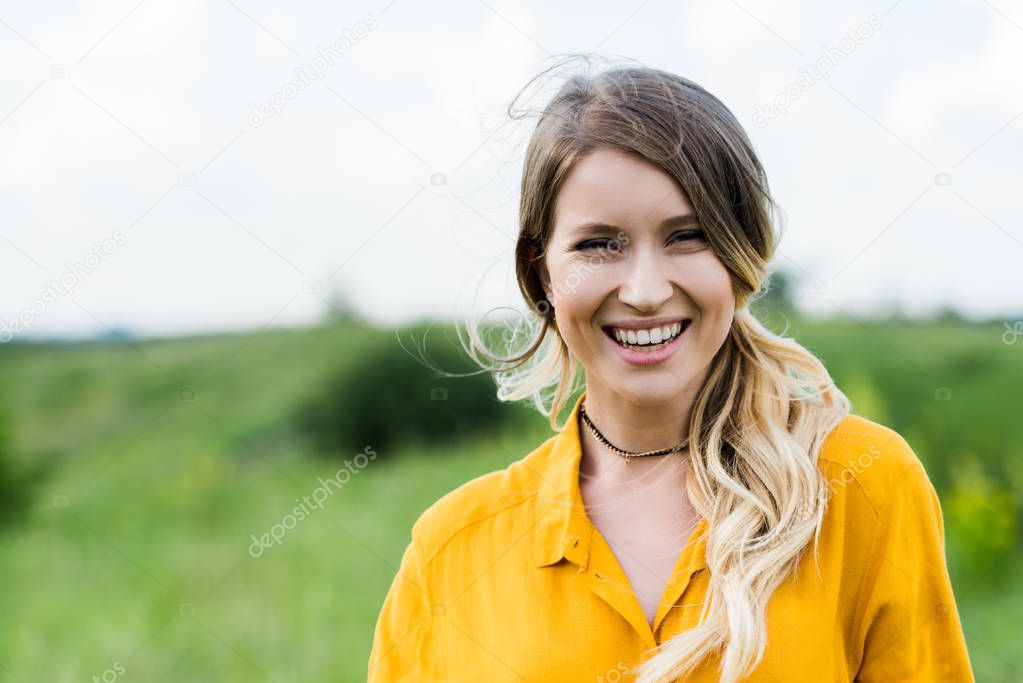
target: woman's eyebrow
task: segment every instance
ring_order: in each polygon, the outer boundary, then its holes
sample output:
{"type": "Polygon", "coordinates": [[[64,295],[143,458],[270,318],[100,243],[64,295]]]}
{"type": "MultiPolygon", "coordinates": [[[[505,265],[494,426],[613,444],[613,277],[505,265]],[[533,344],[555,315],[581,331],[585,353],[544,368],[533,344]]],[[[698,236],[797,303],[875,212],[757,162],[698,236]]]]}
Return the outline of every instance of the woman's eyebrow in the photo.
{"type": "MultiPolygon", "coordinates": [[[[588,232],[618,232],[622,230],[619,227],[598,221],[590,221],[577,225],[572,231],[573,234],[588,232]]],[[[697,225],[697,218],[695,214],[691,213],[673,216],[666,219],[660,224],[660,230],[666,230],[672,228],[693,225],[697,225]]]]}

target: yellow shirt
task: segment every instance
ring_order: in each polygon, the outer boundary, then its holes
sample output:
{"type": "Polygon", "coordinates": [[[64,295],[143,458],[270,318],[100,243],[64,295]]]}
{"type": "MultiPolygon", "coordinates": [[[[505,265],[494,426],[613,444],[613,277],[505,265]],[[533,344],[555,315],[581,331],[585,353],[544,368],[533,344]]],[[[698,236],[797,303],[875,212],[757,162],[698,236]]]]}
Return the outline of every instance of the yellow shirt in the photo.
{"type": "MultiPolygon", "coordinates": [[[[369,662],[368,683],[389,681],[507,682],[537,681],[613,683],[634,680],[626,671],[645,658],[645,651],[696,624],[709,581],[704,554],[708,521],[702,518],[680,555],[651,626],[608,544],[584,512],[578,480],[581,451],[577,418],[583,392],[563,430],[508,468],[479,476],[441,498],[420,516],[379,615],[369,662]]],[[[918,457],[899,433],[861,417],[849,414],[826,438],[819,458],[832,492],[820,538],[818,577],[811,546],[798,563],[799,571],[775,591],[767,610],[768,643],[763,660],[748,681],[779,683],[974,681],[944,554],[944,530],[939,499],[918,457]]],[[[692,683],[715,681],[716,655],[685,681],[692,683]]]]}

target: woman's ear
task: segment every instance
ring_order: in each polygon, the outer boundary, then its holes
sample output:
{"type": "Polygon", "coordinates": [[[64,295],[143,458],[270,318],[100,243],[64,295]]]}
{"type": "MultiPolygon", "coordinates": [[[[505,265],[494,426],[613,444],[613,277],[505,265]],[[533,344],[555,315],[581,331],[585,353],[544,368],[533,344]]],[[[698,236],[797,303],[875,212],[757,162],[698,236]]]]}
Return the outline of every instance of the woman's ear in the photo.
{"type": "Polygon", "coordinates": [[[539,277],[545,293],[546,298],[550,305],[554,305],[553,293],[550,284],[549,274],[548,273],[545,265],[541,265],[539,269],[539,277]]]}

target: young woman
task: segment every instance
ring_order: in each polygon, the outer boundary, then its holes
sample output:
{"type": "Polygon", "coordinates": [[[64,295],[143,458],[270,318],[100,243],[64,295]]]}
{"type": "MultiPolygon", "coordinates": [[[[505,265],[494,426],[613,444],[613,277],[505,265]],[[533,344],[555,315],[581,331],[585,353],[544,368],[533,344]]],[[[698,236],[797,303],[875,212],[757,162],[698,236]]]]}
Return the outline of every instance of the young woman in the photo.
{"type": "MultiPolygon", "coordinates": [[[[749,312],[748,303],[762,287],[777,239],[765,173],[742,127],[719,99],[687,79],[660,70],[627,66],[569,80],[546,107],[532,136],[525,158],[516,259],[518,283],[540,329],[524,353],[504,361],[497,375],[501,400],[532,398],[558,433],[508,468],[476,478],[440,499],[419,518],[377,623],[369,667],[369,682],[396,681],[813,681],[973,681],[944,555],[943,521],[937,495],[917,455],[898,433],[855,414],[818,359],[794,340],[770,333],[749,312]],[[563,428],[555,421],[583,375],[585,383],[563,428]]],[[[473,347],[486,350],[473,328],[473,347]]]]}

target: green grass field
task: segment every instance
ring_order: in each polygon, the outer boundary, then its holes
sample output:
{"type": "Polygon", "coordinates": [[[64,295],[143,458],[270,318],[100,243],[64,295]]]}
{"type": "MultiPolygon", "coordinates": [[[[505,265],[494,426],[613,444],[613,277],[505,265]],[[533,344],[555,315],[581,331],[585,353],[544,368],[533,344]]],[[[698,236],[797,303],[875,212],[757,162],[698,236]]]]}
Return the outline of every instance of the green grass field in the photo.
{"type": "MultiPolygon", "coordinates": [[[[18,472],[30,478],[29,503],[0,525],[0,580],[5,588],[0,615],[0,681],[167,680],[363,681],[375,618],[408,539],[410,526],[423,509],[459,484],[521,458],[551,433],[538,414],[522,426],[524,406],[507,407],[518,417],[499,433],[466,437],[446,448],[409,443],[372,461],[258,557],[250,555],[251,536],[266,533],[356,452],[317,456],[292,427],[293,409],[329,369],[357,361],[358,349],[373,342],[363,328],[335,326],[308,330],[142,342],[3,347],[0,356],[18,472]]],[[[1023,626],[1018,494],[1023,486],[1023,342],[1005,344],[999,327],[848,323],[794,323],[793,335],[823,358],[860,413],[900,430],[922,457],[944,501],[955,587],[978,681],[1023,681],[1023,652],[1015,645],[1023,626]],[[1009,491],[1001,507],[990,507],[994,493],[1009,491]]]]}

